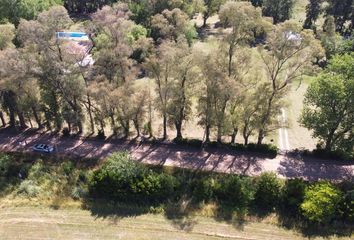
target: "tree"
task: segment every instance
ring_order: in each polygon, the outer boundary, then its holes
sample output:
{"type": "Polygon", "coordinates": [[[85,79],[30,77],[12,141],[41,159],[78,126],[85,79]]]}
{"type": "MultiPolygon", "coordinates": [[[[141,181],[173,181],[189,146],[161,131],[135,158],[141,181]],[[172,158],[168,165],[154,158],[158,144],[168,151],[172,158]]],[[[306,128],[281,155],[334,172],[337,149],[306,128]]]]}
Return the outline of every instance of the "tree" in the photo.
{"type": "Polygon", "coordinates": [[[212,16],[218,12],[221,6],[225,1],[226,0],[204,0],[204,4],[203,19],[203,27],[206,27],[207,22],[208,18],[212,16]]]}
{"type": "Polygon", "coordinates": [[[268,16],[273,18],[274,25],[279,23],[290,19],[292,11],[295,1],[293,0],[263,0],[262,8],[264,16],[268,16]]]}
{"type": "Polygon", "coordinates": [[[315,27],[314,25],[322,11],[322,6],[323,0],[310,0],[307,6],[306,7],[306,18],[304,24],[304,28],[309,29],[311,29],[315,27]]]}
{"type": "Polygon", "coordinates": [[[267,97],[260,118],[260,125],[258,131],[258,144],[261,144],[268,132],[272,130],[272,123],[277,113],[277,109],[281,103],[282,98],[286,95],[287,90],[290,84],[295,80],[301,78],[302,74],[307,71],[313,69],[313,63],[316,58],[321,58],[323,51],[319,42],[315,39],[312,30],[301,30],[301,26],[291,21],[286,22],[278,25],[273,33],[270,34],[265,47],[260,47],[260,53],[265,69],[268,85],[266,85],[264,93],[267,97]]]}
{"type": "Polygon", "coordinates": [[[354,142],[352,137],[354,132],[354,77],[353,73],[354,67],[354,54],[348,54],[341,56],[337,55],[331,60],[327,70],[316,79],[310,86],[306,94],[304,102],[304,107],[300,121],[305,127],[312,130],[314,137],[319,138],[325,150],[329,151],[340,150],[349,153],[353,153],[354,142]]]}
{"type": "Polygon", "coordinates": [[[173,44],[174,46],[174,51],[176,51],[174,58],[173,79],[174,79],[171,88],[171,100],[168,105],[167,109],[169,117],[169,122],[175,126],[176,130],[176,139],[183,139],[182,132],[182,128],[184,121],[189,119],[192,111],[191,107],[192,103],[191,99],[198,80],[198,75],[199,71],[196,66],[195,61],[192,51],[189,47],[185,39],[179,39],[177,43],[173,44]]]}
{"type": "Polygon", "coordinates": [[[21,19],[25,19],[30,20],[35,19],[41,12],[49,9],[50,7],[58,5],[62,5],[62,0],[15,0],[17,1],[9,0],[2,0],[0,7],[0,21],[7,20],[17,25],[21,19]]]}
{"type": "Polygon", "coordinates": [[[333,185],[327,182],[320,182],[308,187],[305,191],[305,195],[304,202],[300,206],[303,215],[309,220],[313,222],[320,223],[327,223],[331,221],[331,220],[335,218],[337,209],[339,204],[343,197],[343,193],[333,185]]]}
{"type": "Polygon", "coordinates": [[[354,4],[353,0],[327,0],[328,4],[328,5],[326,9],[326,13],[327,15],[331,15],[335,18],[336,31],[340,32],[342,34],[350,33],[354,25],[353,20],[354,20],[353,15],[353,4],[354,4]]]}
{"type": "Polygon", "coordinates": [[[177,138],[182,138],[182,127],[183,121],[187,119],[190,112],[190,101],[193,79],[194,75],[192,54],[185,39],[182,37],[175,42],[173,41],[165,41],[159,46],[158,50],[154,55],[147,59],[146,65],[145,65],[151,76],[155,80],[157,97],[157,107],[163,118],[163,139],[167,139],[167,124],[169,122],[175,125],[177,133],[177,138]]]}
{"type": "Polygon", "coordinates": [[[181,10],[176,8],[172,10],[165,9],[161,14],[157,14],[152,17],[151,22],[151,27],[152,31],[151,34],[152,38],[156,41],[161,40],[171,40],[176,41],[180,37],[185,37],[190,45],[192,44],[192,40],[197,36],[196,33],[195,27],[190,23],[188,15],[181,10]]]}
{"type": "Polygon", "coordinates": [[[56,40],[55,33],[70,26],[72,22],[64,7],[52,7],[52,8],[39,14],[38,20],[34,21],[21,20],[18,29],[20,42],[22,43],[28,53],[32,55],[35,61],[31,68],[31,72],[38,80],[41,91],[42,106],[47,122],[47,127],[51,128],[50,123],[54,121],[57,130],[61,130],[63,118],[67,122],[69,129],[76,128],[80,134],[83,130],[83,117],[81,103],[85,85],[78,69],[76,53],[63,41],[56,40]]]}

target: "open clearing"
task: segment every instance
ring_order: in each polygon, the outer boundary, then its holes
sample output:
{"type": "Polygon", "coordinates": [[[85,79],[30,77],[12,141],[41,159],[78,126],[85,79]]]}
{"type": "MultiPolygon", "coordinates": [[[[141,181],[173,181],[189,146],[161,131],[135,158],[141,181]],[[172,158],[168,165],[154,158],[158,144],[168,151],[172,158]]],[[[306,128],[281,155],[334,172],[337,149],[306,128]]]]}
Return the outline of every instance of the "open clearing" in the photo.
{"type": "Polygon", "coordinates": [[[15,208],[6,208],[0,209],[0,235],[2,240],[29,239],[65,239],[67,240],[74,239],[181,239],[253,239],[257,240],[276,239],[305,239],[300,235],[295,233],[270,224],[260,223],[249,223],[242,225],[238,224],[234,225],[223,222],[219,222],[210,218],[197,217],[190,219],[178,221],[166,219],[163,215],[156,215],[148,214],[136,216],[122,217],[114,215],[102,217],[94,216],[88,211],[77,209],[63,209],[55,210],[48,208],[24,207],[17,207],[15,208]]]}

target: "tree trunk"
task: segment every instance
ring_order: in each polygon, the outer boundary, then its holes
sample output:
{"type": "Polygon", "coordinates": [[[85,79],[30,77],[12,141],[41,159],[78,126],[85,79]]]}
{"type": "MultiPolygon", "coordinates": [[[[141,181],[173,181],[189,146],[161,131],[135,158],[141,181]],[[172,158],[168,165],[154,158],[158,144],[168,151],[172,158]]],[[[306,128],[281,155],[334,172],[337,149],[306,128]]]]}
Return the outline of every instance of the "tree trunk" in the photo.
{"type": "Polygon", "coordinates": [[[234,128],[233,131],[232,135],[231,136],[231,144],[235,144],[236,142],[236,137],[238,132],[238,128],[234,128]]]}
{"type": "Polygon", "coordinates": [[[181,140],[183,139],[182,132],[182,126],[181,122],[177,122],[176,120],[175,124],[176,130],[176,139],[181,139],[181,140]]]}
{"type": "Polygon", "coordinates": [[[208,143],[210,142],[210,126],[208,125],[206,125],[205,132],[205,142],[208,143]]]}
{"type": "Polygon", "coordinates": [[[113,132],[114,136],[115,134],[116,136],[117,132],[115,121],[114,116],[113,114],[110,114],[111,123],[113,132]]]}
{"type": "Polygon", "coordinates": [[[89,95],[87,95],[88,101],[88,112],[90,121],[91,133],[94,134],[95,130],[94,117],[93,119],[92,111],[91,100],[89,95]]]}
{"type": "Polygon", "coordinates": [[[163,140],[166,140],[167,138],[167,118],[166,114],[164,114],[163,119],[163,140]]]}
{"type": "Polygon", "coordinates": [[[37,110],[35,107],[32,107],[32,109],[33,115],[37,124],[39,129],[41,129],[43,127],[40,119],[38,115],[37,110]]]}
{"type": "Polygon", "coordinates": [[[248,141],[250,133],[249,135],[247,132],[247,126],[248,126],[246,123],[243,129],[243,135],[242,133],[244,140],[244,145],[248,145],[248,141]]]}
{"type": "Polygon", "coordinates": [[[3,112],[1,110],[0,113],[0,119],[2,123],[2,127],[5,127],[6,125],[6,123],[3,112]]]}
{"type": "Polygon", "coordinates": [[[205,13],[203,16],[203,23],[202,27],[205,28],[207,25],[207,19],[209,18],[208,14],[205,13]]]}
{"type": "Polygon", "coordinates": [[[136,118],[134,121],[133,119],[134,126],[136,130],[137,134],[137,137],[140,137],[140,127],[139,122],[136,118]]]}
{"type": "Polygon", "coordinates": [[[263,129],[259,129],[258,136],[257,145],[261,145],[264,138],[264,130],[263,129]]]}
{"type": "Polygon", "coordinates": [[[26,122],[24,116],[22,112],[18,112],[18,116],[21,130],[22,129],[26,129],[27,127],[26,122]]]}
{"type": "Polygon", "coordinates": [[[217,141],[218,143],[222,143],[222,127],[220,124],[217,129],[217,141]]]}
{"type": "Polygon", "coordinates": [[[78,130],[78,134],[81,134],[83,131],[83,125],[81,120],[78,120],[77,122],[78,130]]]}

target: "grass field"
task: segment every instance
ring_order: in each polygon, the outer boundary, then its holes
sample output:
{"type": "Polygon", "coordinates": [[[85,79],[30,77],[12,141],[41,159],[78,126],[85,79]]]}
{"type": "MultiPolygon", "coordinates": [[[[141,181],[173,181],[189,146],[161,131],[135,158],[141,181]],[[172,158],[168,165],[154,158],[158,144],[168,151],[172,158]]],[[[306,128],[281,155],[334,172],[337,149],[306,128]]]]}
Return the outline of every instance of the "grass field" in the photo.
{"type": "Polygon", "coordinates": [[[211,218],[195,217],[186,221],[177,222],[168,219],[162,215],[156,214],[148,214],[127,217],[113,216],[100,217],[96,215],[92,215],[89,211],[77,209],[64,209],[54,210],[49,208],[29,207],[16,207],[12,208],[4,208],[0,209],[0,235],[2,240],[29,239],[64,239],[68,240],[75,239],[156,239],[188,239],[192,240],[197,239],[248,239],[263,240],[270,239],[274,240],[299,239],[305,239],[300,235],[288,230],[282,229],[274,225],[258,222],[234,225],[223,222],[219,222],[211,218]]]}

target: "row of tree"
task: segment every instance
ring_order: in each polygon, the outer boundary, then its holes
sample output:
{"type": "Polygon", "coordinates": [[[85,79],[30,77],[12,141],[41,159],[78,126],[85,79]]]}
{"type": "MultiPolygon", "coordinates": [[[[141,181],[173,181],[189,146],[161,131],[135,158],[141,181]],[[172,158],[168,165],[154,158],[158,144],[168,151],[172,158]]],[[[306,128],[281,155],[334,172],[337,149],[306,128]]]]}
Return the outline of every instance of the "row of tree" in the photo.
{"type": "Polygon", "coordinates": [[[84,55],[68,47],[67,42],[55,39],[55,32],[69,28],[74,24],[64,7],[53,7],[39,14],[36,20],[21,20],[16,30],[11,24],[1,25],[0,86],[2,109],[0,115],[5,126],[5,112],[9,117],[11,126],[16,126],[16,118],[22,128],[34,120],[39,127],[60,130],[65,122],[69,131],[82,132],[86,116],[92,133],[97,129],[103,134],[108,123],[113,132],[129,136],[132,124],[139,136],[141,128],[152,135],[152,112],[155,108],[162,115],[163,138],[167,138],[167,127],[174,126],[177,138],[183,138],[182,131],[185,121],[196,117],[205,131],[205,140],[209,141],[213,130],[219,143],[224,136],[230,136],[233,143],[240,131],[247,145],[250,135],[256,135],[260,145],[264,137],[277,128],[276,117],[292,82],[314,68],[313,62],[322,57],[323,52],[320,43],[311,30],[302,30],[302,26],[290,21],[275,26],[262,16],[261,9],[256,8],[247,2],[238,2],[230,1],[221,6],[219,13],[222,24],[227,28],[222,35],[222,39],[215,44],[215,51],[196,51],[193,47],[193,28],[186,13],[177,8],[154,15],[151,20],[152,28],[155,40],[148,38],[146,29],[131,20],[132,14],[126,4],[116,4],[111,7],[106,6],[92,15],[92,21],[87,22],[86,28],[92,37],[94,47],[92,52],[95,62],[93,66],[80,64],[84,55]],[[146,71],[154,82],[155,90],[153,94],[138,85],[137,75],[142,71],[146,71]],[[266,36],[266,42],[255,48],[250,47],[259,34],[266,36]],[[12,41],[16,35],[20,47],[14,48],[12,41]]]}

